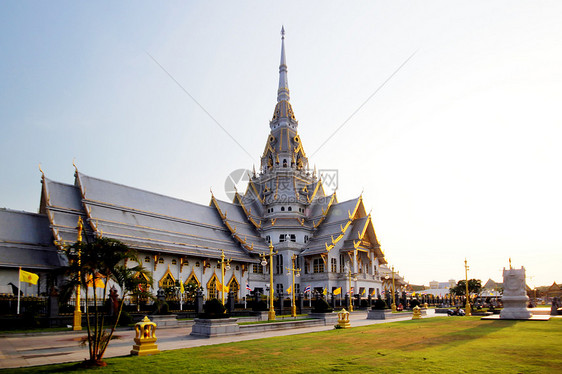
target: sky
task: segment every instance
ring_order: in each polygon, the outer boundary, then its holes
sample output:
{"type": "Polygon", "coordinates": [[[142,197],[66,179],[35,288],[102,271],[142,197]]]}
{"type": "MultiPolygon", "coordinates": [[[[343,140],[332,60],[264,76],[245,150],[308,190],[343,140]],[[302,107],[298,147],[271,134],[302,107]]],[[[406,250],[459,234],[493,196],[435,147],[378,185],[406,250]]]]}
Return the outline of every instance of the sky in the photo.
{"type": "Polygon", "coordinates": [[[210,202],[210,188],[218,198],[226,199],[225,180],[232,171],[259,165],[276,101],[280,47],[280,26],[284,25],[291,102],[299,125],[299,133],[311,165],[338,172],[337,198],[342,202],[362,194],[388,262],[410,283],[427,285],[432,280],[464,279],[464,258],[469,262],[469,278],[502,280],[502,270],[511,258],[514,267],[525,266],[530,287],[562,282],[562,194],[562,119],[562,1],[353,1],[281,1],[146,2],[0,1],[0,207],[35,212],[39,207],[41,167],[49,179],[73,184],[73,160],[80,171],[91,176],[203,204],[210,202]]]}

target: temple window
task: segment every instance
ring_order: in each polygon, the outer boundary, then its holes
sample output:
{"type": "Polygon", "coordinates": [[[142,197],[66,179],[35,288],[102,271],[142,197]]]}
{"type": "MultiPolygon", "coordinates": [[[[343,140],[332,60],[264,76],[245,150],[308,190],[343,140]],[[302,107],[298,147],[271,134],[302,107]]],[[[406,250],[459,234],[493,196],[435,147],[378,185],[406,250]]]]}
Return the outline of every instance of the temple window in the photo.
{"type": "Polygon", "coordinates": [[[345,271],[345,267],[344,254],[340,254],[340,273],[344,273],[345,271]]]}
{"type": "Polygon", "coordinates": [[[279,238],[279,242],[284,242],[285,240],[285,236],[287,235],[283,234],[280,234],[279,238]]]}
{"type": "Polygon", "coordinates": [[[163,264],[164,262],[164,258],[162,257],[160,257],[158,261],[158,263],[163,264]]]}
{"type": "Polygon", "coordinates": [[[177,260],[175,259],[173,259],[171,263],[173,264],[171,265],[176,265],[177,264],[177,260]]]}
{"type": "Polygon", "coordinates": [[[280,254],[275,256],[276,264],[276,274],[283,274],[283,255],[280,254]]]}
{"type": "Polygon", "coordinates": [[[285,207],[281,207],[281,211],[285,211],[285,207]]]}
{"type": "Polygon", "coordinates": [[[323,273],[324,271],[324,263],[322,259],[320,258],[319,260],[318,258],[313,260],[313,273],[323,273]]]}
{"type": "Polygon", "coordinates": [[[308,235],[305,235],[304,238],[304,243],[307,243],[309,239],[308,235]]]}
{"type": "Polygon", "coordinates": [[[290,237],[290,241],[292,242],[296,242],[296,236],[295,234],[291,234],[290,237]]]}
{"type": "Polygon", "coordinates": [[[200,262],[196,262],[195,266],[198,267],[200,267],[200,262]]]}
{"type": "Polygon", "coordinates": [[[288,209],[288,211],[292,211],[292,207],[289,206],[288,209]]]}
{"type": "Polygon", "coordinates": [[[267,235],[265,239],[267,243],[270,243],[271,241],[271,239],[269,235],[267,235]]]}
{"type": "Polygon", "coordinates": [[[283,161],[283,166],[285,169],[288,165],[287,161],[285,158],[283,161]]]}
{"type": "Polygon", "coordinates": [[[335,258],[332,258],[331,261],[331,272],[335,273],[336,271],[337,273],[337,262],[335,258]]]}
{"type": "Polygon", "coordinates": [[[149,263],[150,261],[150,256],[146,256],[144,261],[149,263]]]}
{"type": "Polygon", "coordinates": [[[263,266],[259,264],[253,264],[253,273],[262,274],[263,274],[263,266]]]}

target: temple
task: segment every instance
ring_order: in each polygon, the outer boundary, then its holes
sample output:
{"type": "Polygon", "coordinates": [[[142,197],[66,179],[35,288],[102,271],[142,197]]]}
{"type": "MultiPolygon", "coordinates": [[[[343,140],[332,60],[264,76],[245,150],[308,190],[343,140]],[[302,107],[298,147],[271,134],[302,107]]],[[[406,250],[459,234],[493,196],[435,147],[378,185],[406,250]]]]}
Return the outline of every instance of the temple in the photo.
{"type": "MultiPolygon", "coordinates": [[[[230,270],[226,271],[225,282],[238,300],[253,290],[265,291],[269,286],[269,268],[261,265],[260,254],[269,253],[269,242],[274,246],[274,289],[277,294],[285,292],[293,282],[285,268],[292,266],[292,257],[296,258],[295,266],[301,269],[301,275],[295,285],[295,292],[300,293],[308,286],[319,292],[331,292],[341,286],[342,292],[376,297],[392,287],[385,258],[373,226],[371,214],[367,215],[362,196],[339,203],[336,193],[326,194],[321,180],[309,166],[309,161],[298,133],[298,122],[291,105],[285,49],[285,35],[282,29],[281,52],[277,98],[258,172],[252,171],[245,193],[236,192],[232,202],[222,201],[212,195],[210,205],[202,205],[126,186],[83,174],[75,165],[74,185],[51,180],[41,171],[42,191],[38,214],[0,209],[0,278],[3,284],[16,280],[18,266],[41,274],[35,293],[46,292],[48,284],[57,283],[52,271],[66,263],[63,249],[76,240],[79,216],[85,223],[85,241],[100,236],[117,239],[138,251],[141,259],[153,274],[154,284],[150,285],[153,291],[174,286],[179,279],[186,283],[194,283],[203,288],[206,299],[217,297],[221,254],[232,260],[230,270]]],[[[397,275],[397,287],[404,281],[397,275]]]]}

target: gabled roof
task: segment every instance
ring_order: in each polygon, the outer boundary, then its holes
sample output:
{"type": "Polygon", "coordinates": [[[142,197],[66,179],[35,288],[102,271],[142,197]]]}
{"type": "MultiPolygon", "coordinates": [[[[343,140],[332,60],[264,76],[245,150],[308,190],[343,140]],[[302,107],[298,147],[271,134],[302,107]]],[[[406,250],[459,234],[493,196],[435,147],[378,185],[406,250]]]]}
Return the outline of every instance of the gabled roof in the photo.
{"type": "Polygon", "coordinates": [[[264,240],[255,229],[252,223],[249,222],[242,206],[240,205],[230,203],[219,200],[212,196],[211,202],[211,206],[215,207],[224,224],[229,230],[232,236],[242,247],[251,252],[252,251],[266,252],[268,247],[264,240]]]}
{"type": "Polygon", "coordinates": [[[4,209],[0,209],[0,266],[5,267],[20,267],[31,269],[52,269],[62,266],[64,263],[53,243],[53,239],[49,227],[49,222],[46,215],[23,212],[4,209]]]}
{"type": "Polygon", "coordinates": [[[347,251],[361,248],[374,251],[381,264],[385,264],[386,260],[378,242],[370,216],[366,216],[361,196],[357,198],[329,206],[329,211],[324,213],[324,219],[320,223],[316,232],[313,237],[309,242],[302,253],[305,256],[325,253],[335,249],[339,251],[343,250],[347,251]]]}
{"type": "MultiPolygon", "coordinates": [[[[66,244],[70,244],[76,242],[77,232],[76,228],[79,216],[85,221],[87,218],[81,201],[80,190],[76,186],[53,181],[47,178],[43,177],[42,182],[43,187],[42,194],[43,192],[42,203],[46,205],[39,208],[47,215],[56,244],[61,248],[66,244]]],[[[91,235],[92,232],[88,226],[85,226],[86,235],[91,235]]]]}
{"type": "Polygon", "coordinates": [[[241,261],[248,261],[251,257],[232,238],[230,233],[213,207],[198,204],[126,186],[77,173],[77,184],[80,189],[84,206],[90,223],[97,232],[105,237],[118,239],[136,249],[180,255],[190,255],[213,258],[220,258],[221,250],[230,258],[241,261]]]}

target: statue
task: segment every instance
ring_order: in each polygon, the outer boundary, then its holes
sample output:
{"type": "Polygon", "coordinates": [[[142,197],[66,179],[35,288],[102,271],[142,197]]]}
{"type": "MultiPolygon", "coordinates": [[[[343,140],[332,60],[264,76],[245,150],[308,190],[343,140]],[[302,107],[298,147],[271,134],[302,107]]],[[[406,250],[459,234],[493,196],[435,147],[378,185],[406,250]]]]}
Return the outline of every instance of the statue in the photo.
{"type": "Polygon", "coordinates": [[[117,316],[119,309],[118,292],[115,287],[111,287],[109,295],[110,303],[110,316],[117,316]]]}
{"type": "Polygon", "coordinates": [[[530,298],[526,295],[525,284],[525,270],[522,266],[521,269],[513,269],[510,265],[510,269],[503,269],[503,280],[504,290],[502,300],[504,308],[500,313],[500,319],[529,319],[532,315],[530,311],[528,311],[526,307],[530,298]]]}

